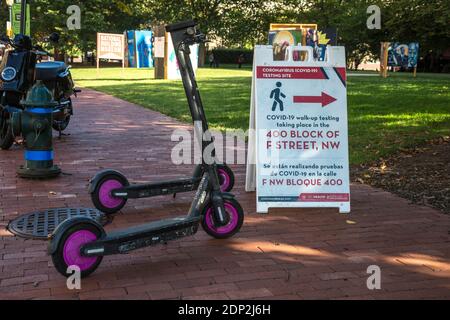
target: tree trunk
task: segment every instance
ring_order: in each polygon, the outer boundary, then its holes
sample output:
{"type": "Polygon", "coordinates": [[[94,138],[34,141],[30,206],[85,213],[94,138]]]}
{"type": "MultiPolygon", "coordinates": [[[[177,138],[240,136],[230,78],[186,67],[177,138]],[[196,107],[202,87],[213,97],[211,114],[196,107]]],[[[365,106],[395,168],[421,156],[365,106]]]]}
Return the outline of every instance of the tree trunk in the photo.
{"type": "Polygon", "coordinates": [[[200,43],[199,48],[199,58],[198,65],[199,67],[203,67],[205,65],[206,57],[206,47],[204,43],[200,43]]]}

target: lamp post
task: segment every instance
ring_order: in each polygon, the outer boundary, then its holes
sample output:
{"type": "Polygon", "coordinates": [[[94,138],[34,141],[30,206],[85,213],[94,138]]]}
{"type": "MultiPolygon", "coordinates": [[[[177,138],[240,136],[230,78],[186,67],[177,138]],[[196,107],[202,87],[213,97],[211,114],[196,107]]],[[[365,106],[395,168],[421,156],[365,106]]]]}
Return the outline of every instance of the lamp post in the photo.
{"type": "Polygon", "coordinates": [[[6,3],[8,7],[9,11],[9,24],[7,24],[7,34],[10,38],[12,35],[12,7],[14,3],[14,0],[6,0],[6,3]]]}

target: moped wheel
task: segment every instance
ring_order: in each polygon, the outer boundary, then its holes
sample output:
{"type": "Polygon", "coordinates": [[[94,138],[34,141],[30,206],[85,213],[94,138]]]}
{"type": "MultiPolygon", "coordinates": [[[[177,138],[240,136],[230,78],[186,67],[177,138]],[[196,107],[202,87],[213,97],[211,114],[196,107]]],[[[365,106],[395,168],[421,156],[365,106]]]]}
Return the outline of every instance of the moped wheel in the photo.
{"type": "Polygon", "coordinates": [[[55,267],[58,272],[65,277],[69,277],[72,273],[68,272],[68,268],[72,266],[76,266],[80,269],[81,277],[86,277],[95,271],[100,264],[103,258],[102,256],[96,257],[88,257],[82,256],[80,250],[83,245],[98,240],[101,236],[101,231],[93,225],[82,223],[75,226],[66,231],[59,241],[57,249],[52,255],[52,260],[55,267]]]}
{"type": "Polygon", "coordinates": [[[233,172],[228,166],[224,164],[225,165],[217,165],[217,171],[219,178],[219,182],[221,187],[221,191],[224,192],[229,192],[233,189],[235,181],[234,173],[233,172]]]}
{"type": "Polygon", "coordinates": [[[213,209],[211,205],[212,204],[208,204],[203,211],[202,226],[206,233],[215,238],[219,239],[223,239],[231,237],[235,234],[240,231],[244,221],[244,213],[242,208],[237,200],[233,199],[224,199],[224,205],[226,213],[229,215],[229,221],[227,225],[219,227],[216,227],[213,220],[213,209]]]}
{"type": "Polygon", "coordinates": [[[12,133],[11,128],[8,122],[8,119],[3,110],[0,110],[0,148],[4,150],[6,150],[10,149],[14,142],[14,137],[12,133]]]}
{"type": "Polygon", "coordinates": [[[69,111],[68,113],[63,120],[53,120],[52,127],[55,131],[64,131],[68,126],[70,122],[73,108],[72,105],[72,101],[69,97],[69,105],[68,109],[69,111]]]}
{"type": "Polygon", "coordinates": [[[125,205],[128,199],[115,197],[111,194],[113,190],[122,188],[128,186],[129,184],[127,180],[120,176],[115,174],[108,174],[102,178],[96,186],[94,191],[91,195],[91,198],[94,205],[98,210],[107,214],[113,214],[119,212],[125,205]]]}

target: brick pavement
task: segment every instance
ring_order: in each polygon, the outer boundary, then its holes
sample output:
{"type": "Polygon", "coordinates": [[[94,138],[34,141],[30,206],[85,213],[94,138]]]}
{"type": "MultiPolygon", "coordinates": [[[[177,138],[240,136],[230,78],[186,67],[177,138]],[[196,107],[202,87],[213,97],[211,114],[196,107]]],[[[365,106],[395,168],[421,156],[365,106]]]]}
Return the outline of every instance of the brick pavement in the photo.
{"type": "MultiPolygon", "coordinates": [[[[234,191],[246,212],[246,220],[241,232],[234,239],[218,241],[210,238],[202,231],[193,237],[156,247],[142,249],[129,254],[105,257],[101,266],[92,276],[82,281],[82,291],[69,291],[65,285],[65,279],[56,272],[46,251],[47,242],[15,238],[4,229],[8,221],[26,212],[53,207],[92,206],[87,190],[88,180],[102,168],[120,169],[133,183],[175,178],[180,174],[190,174],[191,166],[170,166],[171,132],[181,124],[163,115],[94,91],[85,90],[76,101],[74,120],[67,131],[70,135],[55,141],[56,162],[65,174],[55,180],[45,181],[29,181],[16,178],[15,169],[22,161],[23,150],[19,147],[0,152],[0,299],[405,299],[450,298],[450,217],[430,208],[410,204],[405,200],[386,192],[361,185],[352,185],[352,215],[341,215],[331,209],[306,209],[274,210],[268,215],[255,215],[255,193],[244,193],[245,165],[231,166],[236,173],[237,183],[234,191]],[[382,272],[382,289],[373,291],[366,289],[367,269],[368,265],[379,265],[382,272]]],[[[179,194],[176,199],[162,197],[130,201],[106,230],[185,213],[193,194],[179,194]]]]}

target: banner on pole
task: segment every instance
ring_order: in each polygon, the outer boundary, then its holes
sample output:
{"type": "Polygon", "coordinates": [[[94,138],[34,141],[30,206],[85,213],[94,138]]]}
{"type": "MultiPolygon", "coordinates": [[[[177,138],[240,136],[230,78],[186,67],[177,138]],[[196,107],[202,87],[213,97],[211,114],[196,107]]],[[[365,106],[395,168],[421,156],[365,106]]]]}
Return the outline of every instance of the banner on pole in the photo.
{"type": "MultiPolygon", "coordinates": [[[[12,11],[12,31],[14,35],[16,35],[20,34],[21,22],[21,4],[19,1],[18,3],[14,3],[11,9],[12,11]]],[[[29,36],[31,35],[30,20],[30,6],[28,3],[26,6],[26,19],[25,30],[25,34],[29,36]]]]}
{"type": "Polygon", "coordinates": [[[257,191],[257,212],[266,213],[270,207],[337,207],[343,213],[350,213],[350,204],[347,109],[345,47],[328,46],[325,61],[314,61],[313,47],[289,46],[286,61],[274,61],[273,46],[256,46],[253,70],[250,127],[255,134],[249,137],[246,191],[257,191]],[[294,61],[293,56],[300,51],[304,51],[305,61],[294,61]]]}
{"type": "Polygon", "coordinates": [[[154,58],[164,58],[165,48],[165,38],[163,37],[155,37],[154,40],[154,58]]]}

